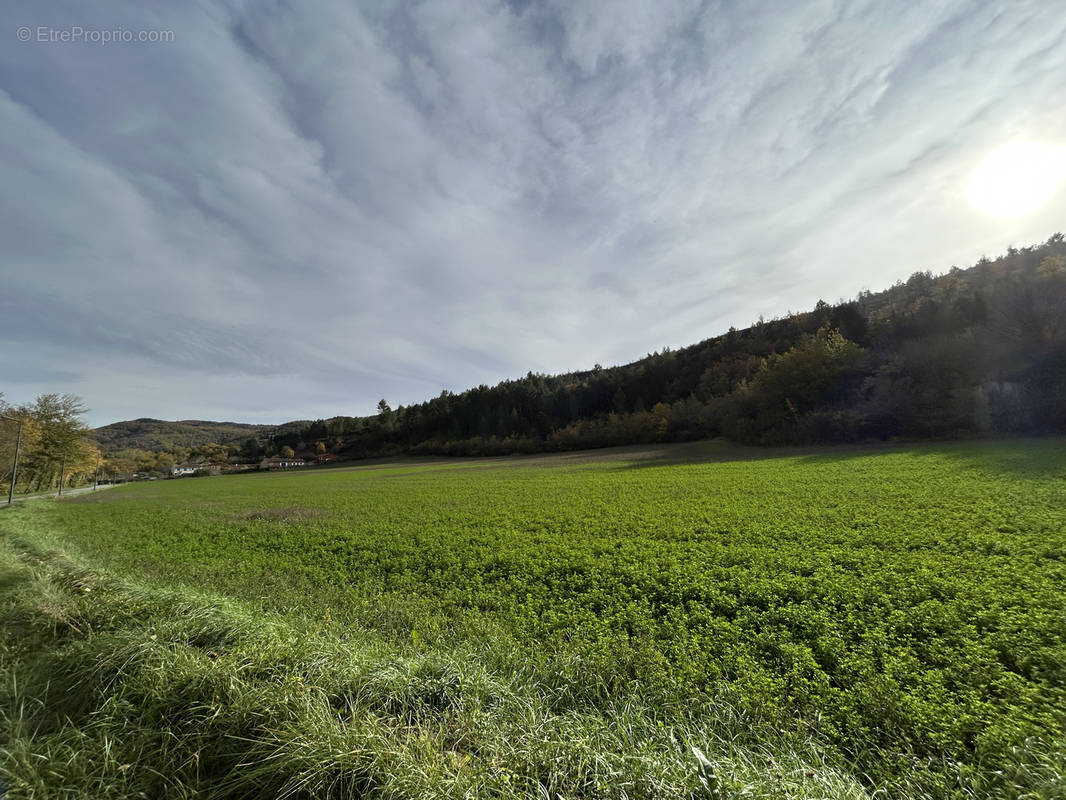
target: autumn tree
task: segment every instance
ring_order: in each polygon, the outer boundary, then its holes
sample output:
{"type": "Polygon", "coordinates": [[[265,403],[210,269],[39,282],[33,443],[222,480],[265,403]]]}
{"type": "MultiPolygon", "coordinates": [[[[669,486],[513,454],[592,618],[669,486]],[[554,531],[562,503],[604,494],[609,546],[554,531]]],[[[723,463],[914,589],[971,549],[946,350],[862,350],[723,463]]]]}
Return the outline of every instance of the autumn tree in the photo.
{"type": "MultiPolygon", "coordinates": [[[[22,443],[18,482],[26,490],[42,490],[56,485],[62,472],[65,485],[87,479],[92,476],[102,462],[99,450],[89,439],[89,429],[80,417],[87,411],[80,397],[70,394],[51,394],[39,395],[32,404],[15,407],[5,407],[4,416],[14,416],[23,420],[22,443]]],[[[7,450],[7,440],[12,435],[5,435],[3,449],[7,450]]]]}
{"type": "Polygon", "coordinates": [[[25,484],[25,471],[26,455],[32,448],[39,436],[39,428],[33,419],[25,414],[24,409],[8,405],[0,393],[0,415],[8,419],[0,420],[0,487],[6,497],[14,463],[16,443],[21,435],[21,448],[20,483],[25,484]]]}
{"type": "Polygon", "coordinates": [[[224,445],[217,443],[208,443],[193,449],[192,455],[203,459],[212,463],[224,462],[228,459],[229,451],[224,445]]]}

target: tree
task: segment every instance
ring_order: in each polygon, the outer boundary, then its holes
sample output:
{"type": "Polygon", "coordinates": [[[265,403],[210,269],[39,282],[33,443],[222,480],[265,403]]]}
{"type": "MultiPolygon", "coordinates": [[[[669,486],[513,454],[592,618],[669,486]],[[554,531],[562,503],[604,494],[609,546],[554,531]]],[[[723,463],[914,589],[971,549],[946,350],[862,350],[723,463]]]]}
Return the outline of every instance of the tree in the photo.
{"type": "Polygon", "coordinates": [[[788,441],[793,438],[801,417],[826,406],[834,400],[841,387],[841,379],[846,372],[857,364],[864,350],[828,326],[823,326],[815,334],[804,336],[801,342],[784,353],[771,355],[763,363],[758,373],[750,383],[742,385],[737,391],[746,396],[748,402],[739,404],[738,409],[747,405],[748,413],[754,410],[754,420],[742,421],[739,428],[734,428],[734,436],[770,443],[788,441]]]}
{"type": "Polygon", "coordinates": [[[378,420],[383,430],[390,431],[395,427],[395,414],[385,399],[381,399],[377,405],[378,413],[378,420]]]}
{"type": "Polygon", "coordinates": [[[294,451],[292,447],[286,445],[282,447],[279,454],[283,458],[291,458],[295,455],[294,451]]]}
{"type": "Polygon", "coordinates": [[[217,443],[209,443],[193,449],[193,453],[199,457],[209,462],[214,463],[223,462],[228,459],[229,451],[225,446],[217,443]]]}
{"type": "Polygon", "coordinates": [[[321,455],[326,453],[326,444],[322,441],[318,441],[315,446],[315,450],[316,454],[321,455]]]}
{"type": "Polygon", "coordinates": [[[1040,263],[1037,270],[1037,274],[1042,278],[1051,278],[1063,275],[1066,271],[1066,260],[1061,256],[1047,256],[1040,263]]]}
{"type": "Polygon", "coordinates": [[[39,395],[33,404],[6,409],[5,414],[23,419],[22,457],[20,461],[19,484],[29,490],[41,490],[56,485],[62,473],[65,485],[90,477],[103,462],[98,449],[89,439],[89,429],[80,418],[87,411],[80,397],[70,394],[52,394],[39,395]]]}
{"type": "Polygon", "coordinates": [[[26,415],[23,409],[7,405],[0,393],[0,412],[6,419],[0,421],[0,489],[6,499],[10,485],[15,459],[16,449],[21,441],[20,479],[24,485],[26,474],[25,469],[26,455],[39,436],[39,429],[34,420],[26,415]]]}
{"type": "Polygon", "coordinates": [[[262,457],[264,450],[258,439],[254,437],[250,437],[245,440],[239,452],[241,457],[247,460],[255,460],[262,457]]]}

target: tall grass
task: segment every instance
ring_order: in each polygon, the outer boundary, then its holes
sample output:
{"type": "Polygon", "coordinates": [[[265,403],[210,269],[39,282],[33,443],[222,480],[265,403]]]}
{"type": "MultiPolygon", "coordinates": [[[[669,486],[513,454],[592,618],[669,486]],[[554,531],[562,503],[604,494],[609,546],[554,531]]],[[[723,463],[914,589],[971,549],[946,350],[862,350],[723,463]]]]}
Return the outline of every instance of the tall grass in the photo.
{"type": "MultiPolygon", "coordinates": [[[[666,713],[633,694],[598,708],[589,705],[578,684],[541,675],[494,671],[476,652],[406,652],[364,633],[344,640],[320,631],[306,632],[284,618],[252,612],[226,598],[114,578],[78,564],[58,552],[37,552],[5,544],[0,553],[0,766],[6,798],[458,798],[868,798],[873,793],[810,737],[764,731],[723,702],[698,714],[666,713]]],[[[960,780],[955,796],[1054,797],[1066,790],[1063,752],[1033,744],[997,788],[960,780]]],[[[893,795],[921,797],[935,789],[918,783],[893,787],[893,795]]]]}
{"type": "Polygon", "coordinates": [[[861,784],[806,737],[762,737],[726,704],[679,722],[633,695],[596,709],[583,700],[581,685],[518,672],[498,673],[475,652],[407,652],[363,634],[345,640],[316,631],[307,633],[286,619],[252,612],[222,597],[113,578],[78,564],[58,552],[36,552],[7,543],[0,551],[0,730],[0,777],[8,798],[334,798],[575,797],[650,798],[685,797],[868,798],[861,784]],[[707,755],[702,767],[691,752],[694,745],[707,755]],[[715,775],[715,795],[705,784],[708,773],[715,775]]]}

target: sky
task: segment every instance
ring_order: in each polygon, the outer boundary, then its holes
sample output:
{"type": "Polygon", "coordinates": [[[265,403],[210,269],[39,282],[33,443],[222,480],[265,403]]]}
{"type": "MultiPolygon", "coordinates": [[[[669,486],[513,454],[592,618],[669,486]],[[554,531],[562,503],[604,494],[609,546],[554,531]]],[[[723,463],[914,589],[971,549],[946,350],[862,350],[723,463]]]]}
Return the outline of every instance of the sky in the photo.
{"type": "Polygon", "coordinates": [[[1066,189],[1023,217],[989,217],[967,199],[967,182],[986,154],[1013,140],[1066,144],[1066,15],[1056,2],[764,2],[456,0],[425,2],[0,2],[0,388],[9,402],[26,402],[42,391],[82,395],[93,426],[136,417],[266,422],[372,413],[382,397],[394,406],[509,378],[626,363],[665,347],[681,347],[753,322],[891,285],[918,270],[945,271],[1066,230],[1066,189]]]}

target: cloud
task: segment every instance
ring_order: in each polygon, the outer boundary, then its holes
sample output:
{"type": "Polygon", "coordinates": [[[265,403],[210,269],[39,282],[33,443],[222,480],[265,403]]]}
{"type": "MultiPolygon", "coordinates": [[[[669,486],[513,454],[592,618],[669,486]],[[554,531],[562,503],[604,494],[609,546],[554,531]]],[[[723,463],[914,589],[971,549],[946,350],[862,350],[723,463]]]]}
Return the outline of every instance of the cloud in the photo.
{"type": "Polygon", "coordinates": [[[978,218],[961,197],[968,173],[987,150],[1013,137],[1066,141],[1063,20],[1047,3],[1020,2],[998,9],[975,1],[901,7],[884,4],[625,2],[604,6],[555,2],[294,3],[275,1],[98,8],[58,2],[12,8],[8,26],[173,31],[173,41],[160,43],[15,42],[0,50],[0,264],[4,391],[13,400],[44,390],[80,392],[94,409],[93,422],[143,415],[264,420],[369,412],[382,395],[395,404],[535,371],[553,372],[631,360],[663,345],[682,346],[755,319],[888,284],[918,269],[945,269],[1061,229],[1066,197],[1033,218],[1003,224],[978,218]]]}

